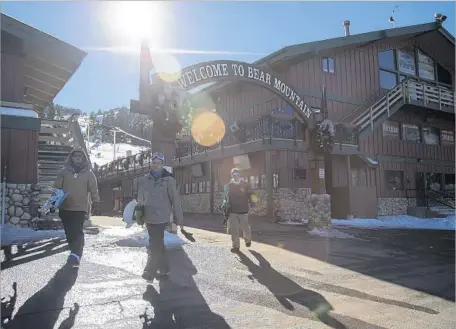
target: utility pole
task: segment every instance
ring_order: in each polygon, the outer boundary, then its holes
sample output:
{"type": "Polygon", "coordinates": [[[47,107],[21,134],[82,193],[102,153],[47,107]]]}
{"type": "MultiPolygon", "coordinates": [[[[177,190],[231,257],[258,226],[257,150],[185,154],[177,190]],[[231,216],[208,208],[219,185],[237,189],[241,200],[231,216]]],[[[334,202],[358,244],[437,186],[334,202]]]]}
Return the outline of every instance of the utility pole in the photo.
{"type": "Polygon", "coordinates": [[[113,161],[117,160],[116,159],[116,132],[117,132],[114,128],[113,133],[113,137],[114,135],[113,140],[113,161]]]}

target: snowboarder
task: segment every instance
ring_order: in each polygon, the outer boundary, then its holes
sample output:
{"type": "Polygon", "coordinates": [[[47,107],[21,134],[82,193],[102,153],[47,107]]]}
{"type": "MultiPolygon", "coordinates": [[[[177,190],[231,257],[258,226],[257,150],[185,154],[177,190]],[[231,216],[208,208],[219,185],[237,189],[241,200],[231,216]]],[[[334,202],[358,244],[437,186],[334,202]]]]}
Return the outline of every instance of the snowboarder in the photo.
{"type": "Polygon", "coordinates": [[[71,252],[68,258],[68,263],[75,266],[79,265],[83,253],[84,243],[84,238],[83,225],[86,218],[86,215],[90,208],[89,199],[89,192],[92,203],[92,213],[97,214],[99,207],[99,199],[97,181],[95,175],[89,167],[88,157],[82,148],[74,148],[70,153],[68,157],[64,168],[60,171],[54,184],[54,188],[61,189],[68,195],[59,208],[59,216],[62,222],[69,247],[71,252]]]}
{"type": "Polygon", "coordinates": [[[152,281],[157,277],[168,276],[170,271],[168,261],[165,254],[164,235],[165,229],[170,223],[171,211],[177,223],[180,227],[181,231],[184,229],[183,224],[183,214],[180,197],[178,193],[175,179],[170,172],[163,168],[165,160],[165,156],[160,153],[156,152],[152,154],[152,169],[150,173],[138,180],[138,195],[137,200],[140,207],[143,211],[142,215],[148,231],[149,236],[148,257],[147,263],[144,269],[142,277],[148,281],[152,281]]]}
{"type": "Polygon", "coordinates": [[[249,205],[254,206],[252,199],[256,199],[256,196],[248,183],[241,180],[240,170],[236,168],[231,170],[231,181],[225,186],[224,193],[224,198],[222,202],[222,208],[226,217],[228,218],[228,231],[231,235],[232,241],[232,247],[231,252],[238,253],[240,248],[240,241],[239,230],[242,229],[245,242],[247,248],[251,247],[251,228],[248,221],[248,217],[249,205]]]}

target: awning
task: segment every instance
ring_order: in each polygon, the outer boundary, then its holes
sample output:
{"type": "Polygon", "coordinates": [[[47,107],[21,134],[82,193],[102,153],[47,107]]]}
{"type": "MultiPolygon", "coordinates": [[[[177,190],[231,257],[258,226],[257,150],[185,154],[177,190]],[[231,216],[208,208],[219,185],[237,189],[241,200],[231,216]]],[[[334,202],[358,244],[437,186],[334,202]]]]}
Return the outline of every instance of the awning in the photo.
{"type": "Polygon", "coordinates": [[[356,157],[355,158],[360,160],[370,167],[374,167],[374,168],[378,166],[378,162],[374,159],[370,157],[360,154],[355,154],[357,155],[352,155],[352,157],[356,157]]]}
{"type": "Polygon", "coordinates": [[[87,54],[83,51],[58,39],[47,34],[32,27],[9,16],[1,14],[1,25],[2,35],[6,33],[22,40],[23,44],[23,51],[25,56],[24,71],[24,100],[28,103],[32,104],[39,109],[45,108],[56,96],[75,72],[80,65],[87,54]]]}

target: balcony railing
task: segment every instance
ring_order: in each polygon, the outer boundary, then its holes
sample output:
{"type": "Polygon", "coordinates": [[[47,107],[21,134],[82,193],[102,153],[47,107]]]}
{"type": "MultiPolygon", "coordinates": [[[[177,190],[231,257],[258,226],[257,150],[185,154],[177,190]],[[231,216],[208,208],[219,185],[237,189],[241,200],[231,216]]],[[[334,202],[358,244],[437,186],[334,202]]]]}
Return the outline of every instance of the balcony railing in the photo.
{"type": "MultiPolygon", "coordinates": [[[[367,108],[350,122],[357,125],[360,132],[367,128],[374,129],[374,123],[386,113],[388,118],[404,104],[410,104],[443,111],[454,112],[454,108],[455,100],[453,91],[445,87],[425,82],[418,81],[413,79],[408,79],[403,81],[391,90],[372,105],[367,108]]],[[[348,118],[353,117],[349,115],[348,118]]]]}

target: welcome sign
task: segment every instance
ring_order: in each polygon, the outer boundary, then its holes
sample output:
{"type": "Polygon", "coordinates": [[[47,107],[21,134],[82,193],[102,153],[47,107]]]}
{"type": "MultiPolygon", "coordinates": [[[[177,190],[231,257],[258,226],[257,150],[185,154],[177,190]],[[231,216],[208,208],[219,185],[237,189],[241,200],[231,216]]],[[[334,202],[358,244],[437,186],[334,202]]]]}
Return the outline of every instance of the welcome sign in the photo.
{"type": "Polygon", "coordinates": [[[302,118],[309,119],[312,112],[310,108],[293,88],[270,72],[255,65],[242,62],[232,61],[216,61],[197,64],[181,70],[180,78],[176,82],[180,88],[187,90],[195,87],[199,85],[205,84],[216,81],[230,80],[232,81],[239,80],[254,83],[271,91],[286,101],[302,118]]]}

